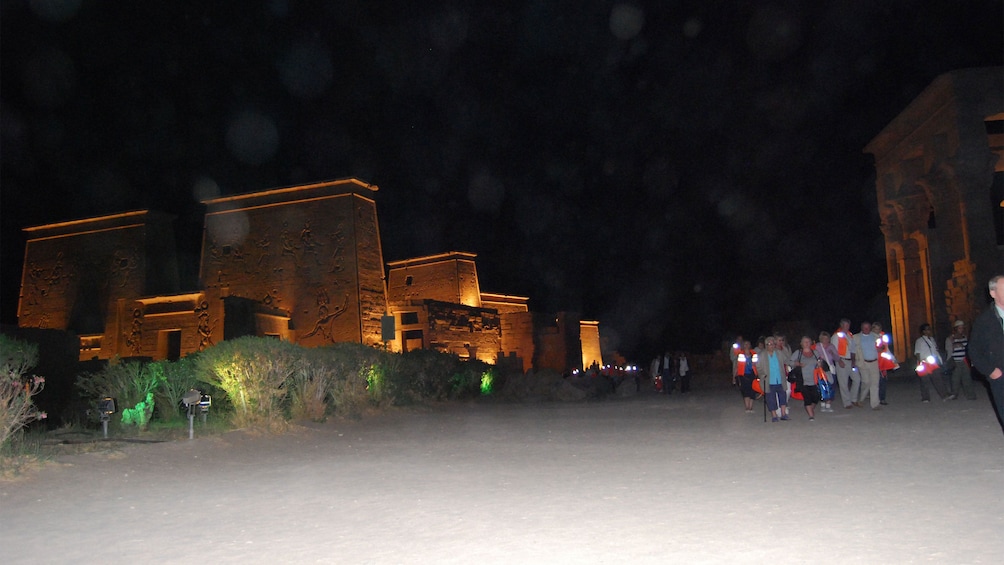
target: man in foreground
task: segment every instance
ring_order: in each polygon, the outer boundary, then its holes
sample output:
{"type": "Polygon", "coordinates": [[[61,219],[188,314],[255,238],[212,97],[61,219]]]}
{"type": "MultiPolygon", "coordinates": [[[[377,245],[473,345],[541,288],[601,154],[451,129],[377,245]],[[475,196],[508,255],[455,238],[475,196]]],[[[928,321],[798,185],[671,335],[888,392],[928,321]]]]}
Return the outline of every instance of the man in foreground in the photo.
{"type": "Polygon", "coordinates": [[[974,322],[968,346],[969,357],[975,369],[987,377],[993,401],[999,421],[1004,425],[1004,353],[1004,289],[998,286],[1004,279],[1004,275],[997,275],[990,279],[988,286],[993,302],[989,308],[977,317],[974,322]]]}

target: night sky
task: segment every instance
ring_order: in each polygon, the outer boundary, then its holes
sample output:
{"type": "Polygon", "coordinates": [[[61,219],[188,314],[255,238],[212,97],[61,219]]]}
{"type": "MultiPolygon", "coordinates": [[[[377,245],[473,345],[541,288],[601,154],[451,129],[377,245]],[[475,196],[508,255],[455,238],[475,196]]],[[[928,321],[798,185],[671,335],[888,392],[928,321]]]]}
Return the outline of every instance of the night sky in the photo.
{"type": "Polygon", "coordinates": [[[0,85],[2,276],[0,319],[14,324],[26,226],[144,208],[175,213],[184,289],[195,289],[204,198],[351,176],[380,186],[376,196],[385,261],[454,250],[476,252],[482,291],[530,296],[531,309],[543,312],[569,310],[598,321],[614,347],[639,361],[667,347],[708,351],[737,332],[755,336],[786,320],[807,320],[818,329],[833,329],[841,316],[886,320],[884,249],[875,204],[873,164],[861,149],[940,73],[960,68],[1003,64],[1004,6],[1000,0],[937,1],[917,0],[614,2],[591,1],[395,2],[364,1],[96,2],[77,0],[0,0],[0,85]]]}

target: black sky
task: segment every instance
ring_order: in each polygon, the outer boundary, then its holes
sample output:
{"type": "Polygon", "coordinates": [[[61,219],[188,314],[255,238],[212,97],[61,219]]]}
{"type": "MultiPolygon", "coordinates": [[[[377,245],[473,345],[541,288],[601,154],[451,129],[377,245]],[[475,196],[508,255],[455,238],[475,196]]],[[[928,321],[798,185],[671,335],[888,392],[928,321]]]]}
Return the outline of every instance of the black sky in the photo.
{"type": "Polygon", "coordinates": [[[668,346],[708,351],[733,332],[768,332],[776,321],[803,319],[827,330],[841,317],[886,319],[884,252],[875,209],[873,167],[862,148],[940,73],[964,67],[1001,65],[1004,51],[1004,4],[998,0],[603,2],[589,0],[504,2],[249,1],[231,2],[94,2],[78,0],[0,0],[0,100],[2,264],[0,318],[14,324],[26,226],[141,208],[175,212],[187,286],[194,289],[203,197],[353,176],[380,186],[377,201],[385,261],[458,249],[477,253],[482,290],[529,296],[535,311],[573,310],[596,320],[617,348],[639,358],[668,346]]]}

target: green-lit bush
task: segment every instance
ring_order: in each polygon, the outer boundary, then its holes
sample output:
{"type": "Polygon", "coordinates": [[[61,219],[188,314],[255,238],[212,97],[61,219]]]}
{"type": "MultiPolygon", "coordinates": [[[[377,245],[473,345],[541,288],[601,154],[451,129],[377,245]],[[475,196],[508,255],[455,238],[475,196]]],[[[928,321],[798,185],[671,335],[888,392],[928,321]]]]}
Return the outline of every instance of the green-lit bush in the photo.
{"type": "Polygon", "coordinates": [[[225,341],[201,352],[196,361],[197,371],[200,380],[224,391],[232,407],[232,423],[239,428],[251,427],[273,430],[282,428],[284,424],[282,405],[288,391],[287,384],[304,362],[302,347],[282,340],[267,338],[243,337],[237,339],[225,341]]]}
{"type": "Polygon", "coordinates": [[[494,369],[488,369],[483,372],[481,376],[479,390],[482,396],[486,396],[491,395],[494,391],[496,379],[494,369]]]}
{"type": "Polygon", "coordinates": [[[482,394],[483,376],[492,369],[490,365],[477,360],[464,360],[455,355],[426,350],[416,350],[405,353],[402,357],[400,369],[398,373],[398,387],[421,399],[440,400],[473,398],[482,394]]]}
{"type": "Polygon", "coordinates": [[[182,398],[189,390],[198,389],[207,392],[209,387],[198,380],[196,361],[198,354],[194,354],[176,361],[159,361],[149,364],[149,370],[157,372],[161,376],[160,385],[155,392],[156,412],[161,420],[168,421],[184,418],[185,414],[181,402],[182,398]]]}
{"type": "Polygon", "coordinates": [[[108,365],[101,370],[93,373],[86,373],[77,377],[77,385],[91,405],[95,405],[99,399],[106,397],[114,397],[119,413],[118,422],[125,426],[134,426],[140,430],[146,429],[152,416],[155,404],[155,393],[164,380],[164,370],[156,365],[135,360],[123,361],[114,358],[108,365]]]}
{"type": "Polygon", "coordinates": [[[396,403],[400,390],[397,384],[397,374],[401,356],[360,344],[350,343],[340,343],[320,349],[318,353],[328,362],[334,376],[331,386],[331,396],[336,414],[357,417],[366,406],[377,406],[396,403]]]}
{"type": "Polygon", "coordinates": [[[44,378],[36,376],[29,376],[27,372],[38,364],[38,345],[8,338],[0,333],[0,449],[6,444],[13,434],[17,432],[32,421],[45,418],[46,414],[37,410],[31,398],[43,389],[44,378]]]}

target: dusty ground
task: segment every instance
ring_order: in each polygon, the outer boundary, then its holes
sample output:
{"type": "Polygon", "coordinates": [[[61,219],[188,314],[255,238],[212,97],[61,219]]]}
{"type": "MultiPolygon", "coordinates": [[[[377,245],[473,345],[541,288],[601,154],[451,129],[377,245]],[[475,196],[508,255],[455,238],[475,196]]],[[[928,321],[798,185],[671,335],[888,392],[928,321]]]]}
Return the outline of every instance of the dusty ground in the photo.
{"type": "Polygon", "coordinates": [[[123,444],[114,450],[67,456],[24,479],[0,483],[0,561],[5,563],[250,562],[396,563],[1001,563],[1004,558],[1004,437],[981,388],[979,400],[922,404],[913,384],[892,384],[888,408],[841,410],[809,422],[799,408],[793,422],[763,423],[760,411],[747,416],[735,391],[700,390],[685,396],[664,397],[648,393],[632,398],[569,404],[498,405],[481,403],[406,410],[354,422],[334,421],[275,437],[254,437],[240,432],[157,444],[123,444]]]}

